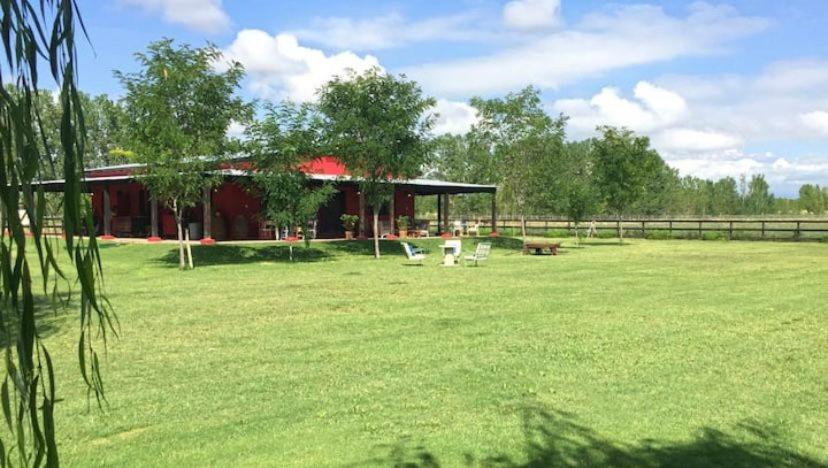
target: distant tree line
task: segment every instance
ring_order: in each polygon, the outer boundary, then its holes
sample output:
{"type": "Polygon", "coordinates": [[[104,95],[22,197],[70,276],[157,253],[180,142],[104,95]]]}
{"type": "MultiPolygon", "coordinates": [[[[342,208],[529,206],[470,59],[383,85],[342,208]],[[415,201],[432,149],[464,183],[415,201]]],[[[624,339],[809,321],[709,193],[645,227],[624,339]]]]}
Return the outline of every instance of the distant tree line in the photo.
{"type": "MultiPolygon", "coordinates": [[[[538,90],[530,87],[501,99],[472,99],[470,104],[478,110],[478,121],[466,134],[437,136],[432,142],[432,150],[427,172],[430,177],[470,183],[497,184],[500,188],[498,199],[501,212],[516,217],[534,215],[557,215],[579,220],[594,216],[667,215],[718,216],[723,215],[824,214],[828,208],[828,187],[806,184],[801,187],[798,199],[776,198],[771,191],[763,174],[708,180],[690,176],[679,177],[678,171],[668,166],[646,138],[623,128],[600,127],[596,137],[580,141],[565,141],[566,116],[548,116],[541,105],[538,90]]],[[[485,216],[490,210],[488,195],[464,195],[452,199],[452,213],[463,216],[485,216]]],[[[421,213],[436,211],[427,201],[417,207],[421,213]]]]}

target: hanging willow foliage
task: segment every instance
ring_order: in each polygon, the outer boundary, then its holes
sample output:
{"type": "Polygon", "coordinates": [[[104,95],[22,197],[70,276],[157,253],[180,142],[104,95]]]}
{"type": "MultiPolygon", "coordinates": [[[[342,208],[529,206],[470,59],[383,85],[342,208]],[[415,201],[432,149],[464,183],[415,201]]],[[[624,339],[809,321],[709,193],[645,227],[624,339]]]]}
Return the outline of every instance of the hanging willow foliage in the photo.
{"type": "Polygon", "coordinates": [[[82,378],[99,405],[104,401],[99,359],[93,343],[106,343],[107,332],[115,332],[114,314],[102,293],[102,266],[94,235],[91,207],[83,188],[84,120],[77,85],[76,27],[86,34],[74,0],[0,0],[2,15],[0,22],[4,59],[0,65],[0,186],[0,275],[2,286],[0,293],[0,335],[4,348],[5,375],[0,386],[0,397],[6,429],[0,430],[0,448],[2,465],[39,466],[59,466],[53,410],[56,402],[54,369],[51,358],[38,333],[39,303],[49,303],[53,309],[79,303],[80,332],[78,356],[82,378]],[[45,236],[43,230],[47,196],[39,182],[44,174],[54,173],[52,153],[43,135],[41,119],[36,106],[40,72],[47,64],[50,75],[59,88],[60,126],[60,143],[63,154],[64,191],[60,194],[65,234],[64,241],[45,236]],[[20,210],[25,211],[28,227],[21,221],[20,210]],[[66,252],[69,261],[58,261],[62,251],[66,252]],[[69,263],[75,271],[71,273],[61,268],[69,263]]]}

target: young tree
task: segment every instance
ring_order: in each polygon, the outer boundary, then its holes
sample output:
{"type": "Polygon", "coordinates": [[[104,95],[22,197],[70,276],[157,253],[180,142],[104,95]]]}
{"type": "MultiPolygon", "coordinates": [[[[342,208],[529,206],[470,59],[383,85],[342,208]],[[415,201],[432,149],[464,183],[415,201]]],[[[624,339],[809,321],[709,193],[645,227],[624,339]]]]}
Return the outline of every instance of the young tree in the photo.
{"type": "Polygon", "coordinates": [[[592,149],[591,139],[586,141],[566,143],[561,164],[556,168],[560,173],[558,180],[561,187],[557,191],[558,195],[557,204],[557,211],[566,215],[574,224],[576,243],[580,244],[579,229],[579,223],[597,212],[599,203],[599,196],[593,180],[591,155],[592,149]]]}
{"type": "Polygon", "coordinates": [[[828,193],[825,189],[821,189],[819,185],[805,184],[800,187],[799,194],[799,206],[801,210],[804,210],[811,214],[819,215],[823,214],[828,204],[828,193]]]}
{"type": "Polygon", "coordinates": [[[503,99],[489,99],[473,98],[471,104],[478,109],[479,121],[471,131],[480,133],[480,138],[491,142],[500,189],[505,202],[521,216],[522,237],[526,239],[526,227],[525,216],[530,209],[546,208],[559,194],[549,189],[556,186],[554,168],[563,153],[564,128],[566,120],[563,116],[553,119],[544,111],[538,89],[527,87],[519,92],[509,94],[503,99]]]}
{"type": "MultiPolygon", "coordinates": [[[[277,106],[268,106],[264,117],[250,126],[247,131],[249,145],[256,170],[253,179],[263,195],[265,217],[278,226],[306,226],[309,220],[315,217],[319,209],[330,200],[336,190],[330,183],[314,187],[311,180],[300,169],[301,164],[310,160],[322,153],[322,122],[314,107],[308,104],[297,106],[287,102],[277,106]]],[[[305,245],[309,246],[310,238],[306,230],[305,245]]]]}
{"type": "Polygon", "coordinates": [[[389,183],[390,179],[415,177],[419,174],[428,156],[427,134],[433,123],[433,116],[428,112],[437,102],[432,98],[424,97],[420,88],[416,83],[405,78],[384,74],[375,68],[359,75],[352,72],[344,77],[338,77],[327,83],[320,92],[319,107],[325,118],[326,140],[331,152],[340,157],[352,175],[358,178],[360,189],[368,206],[373,210],[374,256],[379,259],[379,212],[393,194],[393,185],[389,183]]]}
{"type": "MultiPolygon", "coordinates": [[[[478,184],[491,184],[496,182],[494,161],[489,140],[481,138],[479,132],[470,132],[464,135],[443,135],[433,138],[427,172],[428,176],[439,179],[478,184]]],[[[490,205],[490,196],[486,194],[470,194],[460,197],[455,197],[452,201],[452,209],[458,213],[478,215],[488,213],[490,205]]]]}
{"type": "MultiPolygon", "coordinates": [[[[227,150],[226,131],[232,120],[244,121],[250,113],[250,107],[234,94],[244,74],[242,66],[238,62],[228,63],[226,71],[216,71],[213,65],[223,57],[216,47],[193,48],[188,45],[176,47],[172,40],[167,39],[149,44],[148,52],[135,55],[142,69],[134,73],[115,72],[126,90],[125,108],[130,124],[127,131],[128,147],[137,161],[146,165],[141,181],[156,199],[173,210],[178,232],[180,269],[186,268],[183,225],[185,210],[196,205],[202,198],[204,192],[221,181],[215,171],[220,160],[227,150]]],[[[192,267],[192,256],[188,263],[192,267]]]]}
{"type": "Polygon", "coordinates": [[[100,404],[103,390],[96,343],[105,339],[115,317],[101,291],[101,260],[95,238],[78,236],[83,230],[92,231],[92,210],[82,190],[85,148],[84,116],[76,81],[78,74],[75,34],[80,21],[75,1],[63,0],[5,0],[0,3],[2,10],[2,65],[0,69],[0,240],[0,340],[4,349],[5,372],[0,389],[7,428],[0,435],[1,465],[12,464],[57,467],[59,463],[54,407],[57,403],[55,370],[52,359],[38,331],[43,317],[35,300],[39,288],[43,296],[51,296],[54,309],[70,304],[59,300],[68,290],[76,288],[80,327],[78,354],[82,378],[100,404]],[[52,98],[38,93],[39,77],[50,76],[43,71],[46,64],[58,89],[55,104],[60,120],[58,145],[63,156],[60,166],[56,166],[51,154],[43,149],[44,122],[38,108],[38,100],[52,98]],[[64,178],[62,200],[65,241],[59,243],[43,235],[46,193],[36,182],[56,173],[64,178]],[[28,229],[22,224],[18,210],[23,207],[29,220],[28,229]],[[66,262],[60,267],[57,249],[66,249],[66,262]]]}
{"type": "Polygon", "coordinates": [[[775,203],[774,195],[770,194],[769,186],[762,174],[756,174],[751,177],[748,187],[747,193],[744,204],[746,209],[746,213],[755,215],[771,213],[775,203]]]}
{"type": "Polygon", "coordinates": [[[623,243],[623,230],[619,227],[623,217],[632,206],[644,196],[648,183],[662,171],[665,165],[663,161],[656,151],[650,148],[648,138],[636,136],[631,130],[603,126],[598,129],[602,135],[594,144],[594,165],[595,181],[600,188],[608,209],[617,216],[620,234],[619,242],[623,243]]]}

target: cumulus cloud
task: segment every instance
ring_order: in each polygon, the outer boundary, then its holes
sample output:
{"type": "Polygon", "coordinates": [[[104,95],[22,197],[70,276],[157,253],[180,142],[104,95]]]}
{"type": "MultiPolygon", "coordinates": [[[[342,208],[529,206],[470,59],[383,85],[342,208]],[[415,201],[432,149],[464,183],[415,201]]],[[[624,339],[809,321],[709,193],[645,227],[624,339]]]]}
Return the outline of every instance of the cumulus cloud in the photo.
{"type": "Polygon", "coordinates": [[[684,99],[678,94],[645,81],[637,83],[634,89],[635,100],[625,99],[617,88],[607,87],[588,100],[582,99],[564,99],[556,101],[552,106],[555,111],[564,113],[570,117],[569,127],[580,135],[591,134],[598,125],[624,126],[636,131],[649,131],[669,125],[677,121],[687,111],[687,105],[684,99]]]}
{"type": "Polygon", "coordinates": [[[477,15],[473,13],[467,13],[431,18],[419,21],[411,21],[396,13],[372,18],[356,19],[341,17],[318,18],[313,20],[310,27],[292,32],[303,41],[339,49],[362,50],[376,50],[392,48],[412,43],[437,40],[452,41],[466,41],[477,40],[487,36],[487,32],[475,26],[477,15]]]}
{"type": "Polygon", "coordinates": [[[378,59],[371,55],[360,56],[349,51],[328,55],[320,50],[300,45],[296,36],[289,34],[271,35],[263,31],[254,29],[246,29],[239,32],[234,40],[224,51],[224,58],[237,61],[244,65],[249,78],[251,91],[261,97],[272,99],[286,99],[302,102],[315,100],[317,90],[334,76],[343,76],[349,69],[359,73],[374,67],[381,68],[378,59]]]}
{"type": "Polygon", "coordinates": [[[222,7],[222,0],[120,0],[124,5],[140,7],[147,11],[161,14],[164,20],[173,23],[181,24],[189,28],[209,33],[224,31],[231,23],[230,19],[222,7]]]}
{"type": "Polygon", "coordinates": [[[503,11],[503,18],[506,25],[512,28],[523,30],[533,30],[553,27],[559,24],[560,20],[560,0],[512,0],[505,5],[503,11]]]}
{"type": "Polygon", "coordinates": [[[684,17],[671,16],[658,6],[638,5],[617,7],[606,13],[589,15],[571,28],[538,36],[516,47],[509,47],[489,55],[444,62],[426,64],[409,68],[408,74],[422,83],[428,91],[447,96],[504,92],[532,84],[544,88],[555,88],[588,77],[599,75],[608,71],[644,64],[667,61],[681,57],[721,53],[725,44],[763,29],[767,24],[765,19],[743,16],[730,7],[698,3],[693,5],[684,17]]]}
{"type": "Polygon", "coordinates": [[[828,135],[828,112],[822,111],[813,111],[800,115],[802,122],[807,126],[817,131],[828,135]]]}
{"type": "Polygon", "coordinates": [[[442,99],[438,99],[435,111],[438,115],[432,132],[436,135],[445,134],[464,134],[478,121],[477,112],[475,108],[466,103],[442,99]]]}

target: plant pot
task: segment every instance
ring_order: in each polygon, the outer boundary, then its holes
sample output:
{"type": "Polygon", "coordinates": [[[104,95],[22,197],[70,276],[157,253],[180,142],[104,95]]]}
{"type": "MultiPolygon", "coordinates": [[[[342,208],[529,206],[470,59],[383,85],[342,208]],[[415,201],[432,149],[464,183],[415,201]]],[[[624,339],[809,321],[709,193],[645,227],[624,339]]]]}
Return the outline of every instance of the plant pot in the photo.
{"type": "Polygon", "coordinates": [[[352,231],[345,231],[345,239],[348,240],[352,240],[354,237],[354,232],[352,231]]]}
{"type": "Polygon", "coordinates": [[[397,236],[401,239],[407,239],[408,237],[408,231],[403,229],[400,229],[399,232],[399,236],[397,236]]]}

